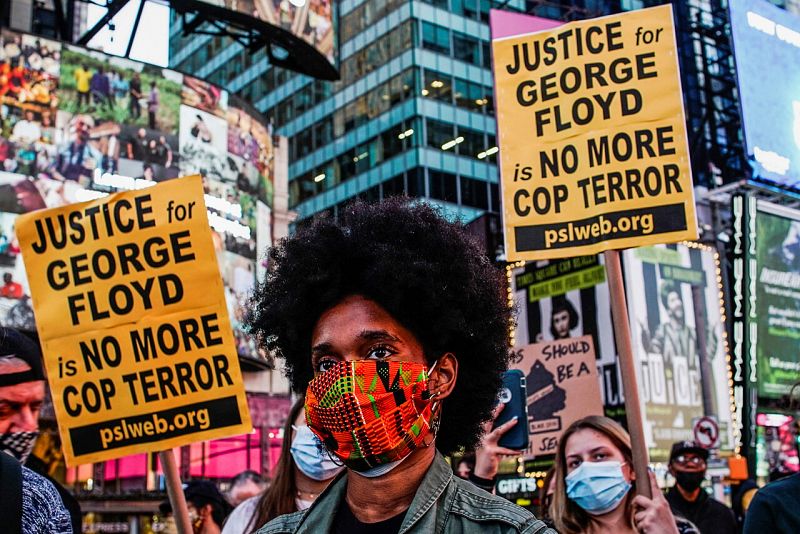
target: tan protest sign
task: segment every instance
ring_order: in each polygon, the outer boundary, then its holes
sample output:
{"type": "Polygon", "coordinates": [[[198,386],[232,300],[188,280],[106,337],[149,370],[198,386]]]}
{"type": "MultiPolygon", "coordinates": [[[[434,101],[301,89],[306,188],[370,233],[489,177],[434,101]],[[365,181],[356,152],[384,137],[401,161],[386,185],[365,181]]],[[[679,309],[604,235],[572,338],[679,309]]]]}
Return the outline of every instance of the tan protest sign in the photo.
{"type": "Polygon", "coordinates": [[[493,40],[493,46],[506,251],[509,261],[547,259],[592,254],[606,250],[672,242],[697,238],[696,220],[671,5],[567,24],[547,31],[493,40]]]}
{"type": "Polygon", "coordinates": [[[530,446],[524,455],[531,457],[556,453],[559,437],[572,422],[588,415],[604,415],[595,360],[595,352],[591,335],[576,338],[563,339],[528,345],[515,351],[511,367],[522,371],[526,376],[530,446]]]}
{"type": "Polygon", "coordinates": [[[241,375],[206,213],[200,176],[172,180],[144,190],[121,193],[97,200],[23,215],[17,221],[17,231],[27,271],[56,414],[68,466],[111,459],[139,452],[162,450],[198,441],[249,432],[251,427],[241,375]]]}

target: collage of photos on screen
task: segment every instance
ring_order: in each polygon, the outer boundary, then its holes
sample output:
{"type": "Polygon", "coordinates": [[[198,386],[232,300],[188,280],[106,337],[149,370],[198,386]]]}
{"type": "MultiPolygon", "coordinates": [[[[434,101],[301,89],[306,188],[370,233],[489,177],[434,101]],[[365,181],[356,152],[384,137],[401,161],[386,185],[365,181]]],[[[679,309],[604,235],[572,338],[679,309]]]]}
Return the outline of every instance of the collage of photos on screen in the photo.
{"type": "Polygon", "coordinates": [[[41,174],[50,174],[53,170],[52,162],[57,154],[56,112],[58,108],[58,94],[61,46],[55,42],[20,34],[3,29],[0,34],[0,170],[34,176],[41,174]]]}
{"type": "Polygon", "coordinates": [[[63,161],[60,172],[65,180],[86,180],[89,186],[96,168],[103,174],[108,173],[157,182],[180,176],[178,144],[179,112],[181,97],[181,76],[175,72],[72,46],[64,46],[61,55],[60,101],[56,127],[62,132],[65,149],[58,155],[63,161]],[[85,164],[87,156],[91,163],[85,164]]]}
{"type": "Polygon", "coordinates": [[[147,182],[157,182],[191,174],[203,175],[207,207],[240,355],[258,358],[254,341],[244,332],[241,322],[249,291],[255,282],[255,268],[259,202],[271,207],[274,180],[272,135],[247,106],[212,84],[168,70],[89,50],[3,29],[0,33],[0,271],[0,324],[32,329],[33,318],[26,278],[14,227],[17,214],[95,198],[147,182]]]}
{"type": "Polygon", "coordinates": [[[243,323],[249,295],[255,283],[257,203],[260,198],[266,199],[267,188],[261,183],[271,177],[272,141],[268,136],[261,145],[253,133],[258,122],[234,105],[235,100],[225,91],[204,81],[184,75],[181,96],[179,141],[182,175],[199,174],[203,176],[204,191],[221,275],[238,354],[243,357],[258,359],[258,352],[254,339],[246,334],[243,323]]]}

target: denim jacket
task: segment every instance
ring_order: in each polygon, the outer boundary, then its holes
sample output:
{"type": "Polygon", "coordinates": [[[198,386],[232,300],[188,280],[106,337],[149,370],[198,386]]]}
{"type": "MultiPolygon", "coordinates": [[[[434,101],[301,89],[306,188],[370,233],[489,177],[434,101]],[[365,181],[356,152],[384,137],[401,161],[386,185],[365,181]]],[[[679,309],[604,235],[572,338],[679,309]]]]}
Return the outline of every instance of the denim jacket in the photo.
{"type": "MultiPolygon", "coordinates": [[[[504,499],[481,490],[468,481],[455,477],[441,454],[437,452],[434,461],[422,481],[402,523],[399,534],[441,534],[450,533],[469,534],[478,533],[499,534],[512,533],[535,534],[557,534],[528,511],[504,499]]],[[[256,534],[306,534],[330,532],[338,508],[345,495],[347,479],[346,475],[340,475],[318,498],[309,509],[276,518],[260,529],[256,534]]]]}

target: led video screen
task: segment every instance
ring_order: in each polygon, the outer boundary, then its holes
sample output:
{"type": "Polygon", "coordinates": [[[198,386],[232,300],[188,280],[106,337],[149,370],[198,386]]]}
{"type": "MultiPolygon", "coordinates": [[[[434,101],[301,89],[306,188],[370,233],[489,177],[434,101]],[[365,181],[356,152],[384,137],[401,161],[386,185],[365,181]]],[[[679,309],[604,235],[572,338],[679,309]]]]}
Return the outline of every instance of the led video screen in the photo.
{"type": "Polygon", "coordinates": [[[750,250],[755,250],[755,272],[750,272],[751,282],[755,284],[755,309],[750,315],[758,336],[751,341],[755,346],[758,392],[761,397],[778,399],[789,393],[790,389],[800,376],[800,212],[764,202],[759,202],[755,225],[755,247],[750,246],[750,250]]]}
{"type": "Polygon", "coordinates": [[[782,186],[797,187],[800,183],[800,67],[800,18],[763,0],[737,0],[730,3],[731,23],[746,146],[748,155],[754,163],[754,179],[768,181],[782,186]]]}
{"type": "Polygon", "coordinates": [[[239,355],[259,359],[258,348],[242,327],[249,293],[256,282],[257,250],[264,250],[269,233],[275,173],[275,145],[269,128],[248,104],[208,83],[177,72],[4,29],[0,33],[0,277],[0,324],[34,331],[35,321],[20,250],[14,230],[17,214],[91,199],[122,190],[144,188],[164,180],[191,174],[202,174],[206,204],[239,355]]]}

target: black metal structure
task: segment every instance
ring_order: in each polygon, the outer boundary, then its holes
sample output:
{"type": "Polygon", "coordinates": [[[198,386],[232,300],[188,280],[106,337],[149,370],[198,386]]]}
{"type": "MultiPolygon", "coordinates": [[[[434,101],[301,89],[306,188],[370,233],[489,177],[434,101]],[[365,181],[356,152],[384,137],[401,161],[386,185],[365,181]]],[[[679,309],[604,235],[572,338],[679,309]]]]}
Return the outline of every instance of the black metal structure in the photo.
{"type": "Polygon", "coordinates": [[[183,32],[185,36],[191,33],[228,37],[239,43],[253,53],[264,47],[271,63],[318,79],[334,81],[339,79],[339,72],[321,53],[302,39],[288,31],[242,13],[215,6],[200,0],[169,0],[171,8],[183,18],[183,32]]]}
{"type": "Polygon", "coordinates": [[[690,139],[689,139],[695,184],[711,188],[748,178],[750,171],[745,155],[729,14],[726,1],[720,0],[689,0],[673,2],[678,28],[679,51],[690,139]]]}
{"type": "MultiPolygon", "coordinates": [[[[304,74],[323,80],[339,80],[339,72],[320,52],[302,39],[288,31],[245,14],[208,3],[201,0],[167,0],[170,6],[182,19],[183,35],[198,34],[227,37],[239,43],[253,53],[264,47],[271,63],[304,74]]],[[[108,11],[98,22],[77,39],[76,43],[84,46],[132,0],[107,0],[106,6],[108,11]]],[[[125,57],[129,57],[137,32],[146,0],[142,0],[127,44],[125,57]]],[[[94,3],[90,0],[78,0],[94,3]]]]}

